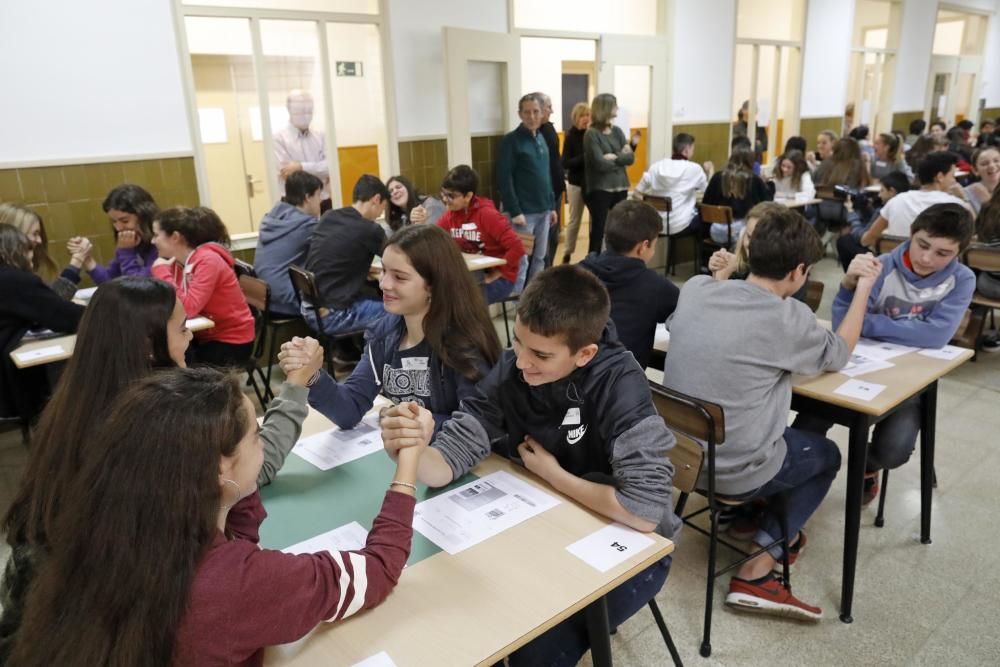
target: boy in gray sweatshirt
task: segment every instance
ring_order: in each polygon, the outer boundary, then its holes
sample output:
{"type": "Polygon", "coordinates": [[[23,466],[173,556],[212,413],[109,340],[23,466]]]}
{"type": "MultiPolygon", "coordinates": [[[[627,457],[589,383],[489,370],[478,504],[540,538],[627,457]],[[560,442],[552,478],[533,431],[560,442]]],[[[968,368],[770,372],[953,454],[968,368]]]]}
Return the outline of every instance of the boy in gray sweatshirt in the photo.
{"type": "MultiPolygon", "coordinates": [[[[806,305],[790,297],[806,282],[810,268],[823,254],[820,238],[804,219],[791,209],[769,210],[759,221],[750,242],[749,275],[745,281],[718,281],[708,276],[697,276],[684,283],[677,308],[668,324],[671,338],[665,369],[664,386],[720,405],[725,413],[726,437],[716,456],[716,492],[739,501],[786,493],[789,536],[794,536],[789,555],[792,560],[805,544],[801,528],[823,500],[840,466],[840,454],[835,444],[821,435],[786,427],[791,399],[791,373],[813,374],[843,368],[859,336],[868,295],[879,271],[869,259],[851,264],[848,274],[857,277],[858,287],[849,310],[836,333],[823,328],[806,305]]],[[[822,610],[793,597],[786,584],[771,573],[782,556],[782,547],[777,544],[743,565],[731,581],[727,605],[808,620],[819,620],[822,610]]],[[[754,540],[756,550],[781,538],[779,519],[766,511],[754,540]]]]}

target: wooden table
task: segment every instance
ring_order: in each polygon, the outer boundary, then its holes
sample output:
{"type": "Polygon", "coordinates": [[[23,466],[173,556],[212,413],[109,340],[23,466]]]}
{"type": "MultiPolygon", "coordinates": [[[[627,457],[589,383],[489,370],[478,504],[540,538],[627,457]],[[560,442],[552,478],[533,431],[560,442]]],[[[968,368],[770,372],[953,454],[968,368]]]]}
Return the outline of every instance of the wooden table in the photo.
{"type": "MultiPolygon", "coordinates": [[[[297,666],[350,665],[384,651],[399,667],[435,665],[491,665],[580,610],[586,609],[590,628],[600,628],[591,642],[595,665],[610,664],[610,644],[604,595],[673,551],[673,543],[657,534],[651,534],[654,544],[603,574],[566,551],[567,546],[611,523],[560,494],[523,469],[494,454],[472,470],[479,477],[502,469],[561,499],[561,504],[456,555],[441,551],[407,567],[393,593],[379,606],[335,624],[322,624],[306,638],[293,644],[267,649],[264,664],[297,666]]],[[[333,426],[312,409],[303,429],[304,436],[333,426]]],[[[359,462],[355,461],[329,471],[314,470],[308,484],[359,462]]],[[[358,461],[382,457],[386,465],[385,482],[390,480],[394,465],[380,452],[358,461]]],[[[379,485],[370,491],[381,499],[385,486],[379,485]]],[[[357,517],[359,521],[369,522],[375,517],[357,517]]],[[[268,521],[281,519],[273,514],[268,521]]]]}
{"type": "MultiPolygon", "coordinates": [[[[27,368],[67,360],[72,356],[77,337],[75,333],[39,340],[33,340],[19,346],[9,353],[17,368],[27,368]]],[[[214,328],[214,322],[206,317],[200,316],[187,320],[187,328],[194,332],[214,328]]]]}
{"type": "Polygon", "coordinates": [[[822,200],[818,198],[806,199],[803,200],[790,198],[775,197],[774,202],[785,206],[788,208],[803,208],[807,206],[820,203],[822,200]]]}
{"type": "Polygon", "coordinates": [[[951,361],[929,357],[913,352],[891,359],[893,367],[858,377],[862,381],[885,385],[885,389],[869,402],[833,393],[849,378],[839,373],[826,373],[815,377],[793,376],[792,410],[823,417],[848,427],[850,432],[848,451],[841,609],[840,619],[845,623],[851,623],[854,586],[862,504],[862,492],[866,463],[870,427],[892,414],[908,399],[919,396],[921,417],[920,430],[921,499],[921,543],[931,544],[930,531],[938,380],[971,358],[974,351],[965,350],[951,361]]]}
{"type": "MultiPolygon", "coordinates": [[[[468,271],[473,272],[506,265],[506,259],[477,254],[466,253],[462,253],[468,271]]],[[[373,269],[381,269],[382,266],[380,257],[376,256],[371,265],[373,269]]]]}

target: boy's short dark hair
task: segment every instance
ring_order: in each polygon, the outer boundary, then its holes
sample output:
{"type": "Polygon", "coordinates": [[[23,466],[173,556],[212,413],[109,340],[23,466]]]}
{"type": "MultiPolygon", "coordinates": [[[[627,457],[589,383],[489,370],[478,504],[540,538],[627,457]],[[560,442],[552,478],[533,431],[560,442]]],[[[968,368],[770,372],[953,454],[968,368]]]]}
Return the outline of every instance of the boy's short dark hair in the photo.
{"type": "Polygon", "coordinates": [[[963,251],[970,243],[974,232],[974,224],[972,216],[968,210],[962,205],[953,203],[942,203],[933,205],[922,211],[912,223],[910,232],[911,238],[917,231],[926,231],[929,236],[933,237],[951,239],[959,243],[959,252],[963,251]]]}
{"type": "Polygon", "coordinates": [[[604,285],[593,273],[575,265],[562,265],[549,268],[533,277],[524,291],[517,307],[517,319],[534,333],[545,337],[562,336],[571,353],[575,353],[586,345],[599,343],[610,315],[610,298],[604,285]]]}
{"type": "Polygon", "coordinates": [[[950,152],[939,152],[929,153],[917,166],[917,175],[919,182],[923,185],[933,184],[938,174],[947,174],[950,169],[958,163],[958,156],[950,152]]]}
{"type": "Polygon", "coordinates": [[[946,123],[940,120],[936,120],[931,123],[931,128],[934,128],[936,126],[943,128],[941,129],[946,129],[947,127],[946,123]]]}
{"type": "Polygon", "coordinates": [[[354,186],[352,193],[352,202],[367,202],[377,195],[384,201],[389,200],[389,194],[386,185],[376,176],[369,174],[363,174],[358,180],[354,186]]]}
{"type": "Polygon", "coordinates": [[[663,229],[663,221],[659,213],[650,204],[636,200],[624,200],[612,208],[608,215],[606,223],[605,239],[608,249],[619,254],[625,254],[632,250],[636,245],[644,241],[653,242],[663,229]]]}
{"type": "Polygon", "coordinates": [[[966,132],[971,131],[974,127],[974,123],[970,120],[964,119],[958,123],[957,123],[956,127],[966,131],[966,132]]]}
{"type": "Polygon", "coordinates": [[[915,135],[922,135],[926,127],[926,122],[922,119],[916,119],[911,121],[909,125],[909,133],[915,135]]]}
{"type": "Polygon", "coordinates": [[[911,184],[909,179],[904,172],[898,171],[892,171],[881,179],[881,185],[888,189],[892,189],[898,194],[906,192],[911,189],[911,184]]]}
{"type": "Polygon", "coordinates": [[[748,261],[750,272],[758,276],[775,280],[782,280],[800,264],[810,266],[817,263],[823,256],[823,247],[820,238],[812,226],[799,214],[793,210],[785,208],[784,210],[771,210],[759,219],[750,240],[748,261]]]}
{"type": "Polygon", "coordinates": [[[441,184],[442,189],[460,193],[463,195],[470,193],[476,194],[479,186],[479,178],[477,172],[471,167],[467,165],[458,165],[450,170],[446,175],[441,184]]]}
{"type": "Polygon", "coordinates": [[[807,143],[804,137],[798,136],[791,136],[786,142],[784,152],[787,153],[793,150],[801,151],[804,154],[807,150],[807,143]]]}
{"type": "Polygon", "coordinates": [[[672,146],[673,153],[679,153],[688,147],[695,144],[695,137],[690,134],[681,132],[677,134],[674,138],[672,146]]]}
{"type": "Polygon", "coordinates": [[[299,170],[289,175],[285,182],[285,192],[284,201],[289,204],[295,206],[301,206],[305,201],[309,197],[319,190],[322,190],[323,184],[319,178],[312,174],[303,170],[299,170]]]}

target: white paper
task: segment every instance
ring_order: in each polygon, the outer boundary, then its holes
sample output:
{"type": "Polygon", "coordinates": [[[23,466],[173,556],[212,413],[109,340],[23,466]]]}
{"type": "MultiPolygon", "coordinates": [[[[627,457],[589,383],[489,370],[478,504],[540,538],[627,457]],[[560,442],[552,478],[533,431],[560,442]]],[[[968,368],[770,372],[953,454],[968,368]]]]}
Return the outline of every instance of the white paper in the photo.
{"type": "Polygon", "coordinates": [[[417,504],[414,511],[413,528],[450,554],[456,554],[559,504],[560,500],[503,471],[498,471],[443,494],[417,504]]]}
{"type": "Polygon", "coordinates": [[[199,125],[202,143],[207,144],[227,143],[228,140],[226,122],[224,109],[219,107],[203,107],[198,109],[199,125]]]}
{"type": "Polygon", "coordinates": [[[365,546],[369,532],[357,522],[353,522],[290,546],[281,551],[292,554],[301,554],[327,552],[360,550],[365,546]]]}
{"type": "Polygon", "coordinates": [[[396,667],[396,664],[392,660],[387,653],[383,651],[375,655],[354,664],[352,667],[396,667]]]}
{"type": "Polygon", "coordinates": [[[665,323],[658,323],[655,330],[654,337],[653,349],[663,352],[667,352],[668,350],[670,338],[670,334],[666,327],[665,323]]]}
{"type": "Polygon", "coordinates": [[[966,349],[951,345],[947,345],[939,349],[922,349],[917,353],[921,355],[933,358],[947,360],[953,360],[966,351],[966,349]]]}
{"type": "Polygon", "coordinates": [[[886,385],[865,382],[855,379],[851,379],[835,389],[834,393],[853,398],[865,401],[869,401],[873,399],[885,389],[886,385]]]}
{"type": "Polygon", "coordinates": [[[96,285],[95,287],[85,288],[77,290],[74,295],[75,300],[85,301],[89,301],[93,296],[97,289],[96,285]]]}
{"type": "Polygon", "coordinates": [[[293,453],[322,470],[328,470],[383,449],[381,432],[377,424],[378,416],[368,416],[354,428],[349,430],[344,430],[337,428],[321,432],[300,440],[292,449],[293,453]]]}
{"type": "Polygon", "coordinates": [[[489,256],[484,256],[480,257],[470,258],[469,262],[472,264],[481,264],[494,262],[497,258],[489,256]]]}
{"type": "Polygon", "coordinates": [[[854,353],[851,356],[846,366],[838,372],[849,377],[853,377],[878,371],[893,367],[895,365],[884,360],[873,359],[854,353]]]}
{"type": "Polygon", "coordinates": [[[654,544],[654,540],[646,535],[624,525],[616,523],[607,526],[576,542],[566,547],[568,551],[601,572],[605,572],[637,553],[654,544]]]}
{"type": "Polygon", "coordinates": [[[19,361],[25,362],[60,355],[65,353],[63,346],[55,346],[48,346],[34,349],[29,351],[19,352],[15,352],[14,355],[19,361]]]}
{"type": "Polygon", "coordinates": [[[853,353],[871,359],[886,361],[899,356],[915,351],[917,348],[879,341],[861,338],[858,342],[853,353]]]}

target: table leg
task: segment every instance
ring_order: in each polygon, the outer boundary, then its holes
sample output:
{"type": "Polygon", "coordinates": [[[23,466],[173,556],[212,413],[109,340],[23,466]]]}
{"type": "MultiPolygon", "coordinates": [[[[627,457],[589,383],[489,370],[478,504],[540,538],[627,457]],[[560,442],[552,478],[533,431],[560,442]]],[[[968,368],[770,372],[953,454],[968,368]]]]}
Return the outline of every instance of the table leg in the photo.
{"type": "Polygon", "coordinates": [[[847,491],[845,507],[845,525],[841,609],[840,620],[845,623],[853,623],[852,610],[854,584],[860,526],[863,482],[866,464],[870,419],[867,415],[855,414],[850,427],[847,469],[847,491]]]}
{"type": "Polygon", "coordinates": [[[590,642],[592,661],[594,667],[612,667],[612,658],[609,623],[606,597],[602,596],[586,607],[585,612],[588,634],[590,642]]]}
{"type": "Polygon", "coordinates": [[[923,393],[920,398],[921,406],[920,440],[921,452],[921,536],[920,540],[922,544],[930,544],[932,540],[930,535],[933,491],[934,481],[934,451],[935,445],[937,382],[933,382],[923,393]]]}

